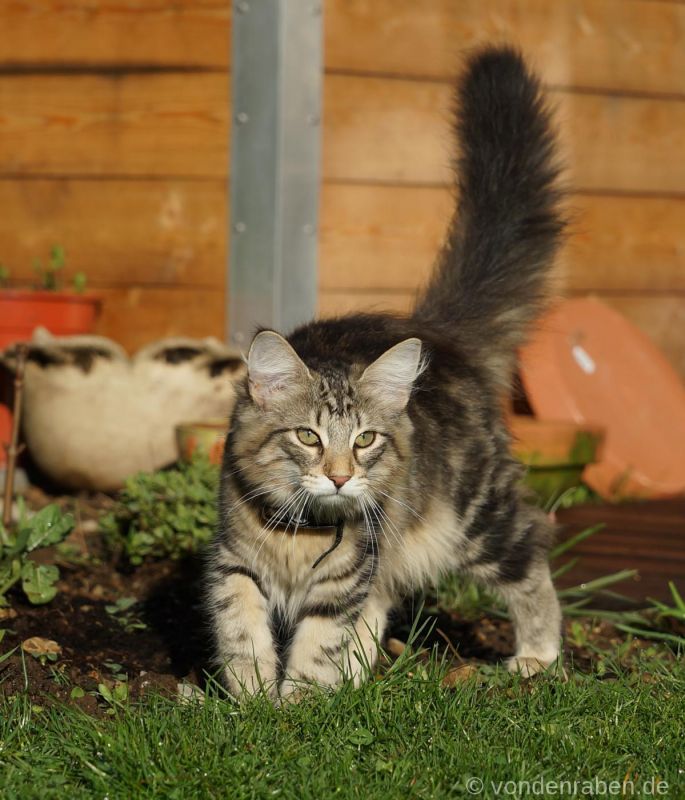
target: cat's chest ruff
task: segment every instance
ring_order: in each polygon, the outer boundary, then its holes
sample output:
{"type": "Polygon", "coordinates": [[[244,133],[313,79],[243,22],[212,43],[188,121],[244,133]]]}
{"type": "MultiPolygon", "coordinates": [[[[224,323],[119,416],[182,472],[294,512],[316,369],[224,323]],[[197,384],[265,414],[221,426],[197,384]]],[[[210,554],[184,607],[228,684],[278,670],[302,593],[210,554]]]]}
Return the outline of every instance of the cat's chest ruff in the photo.
{"type": "Polygon", "coordinates": [[[277,585],[285,592],[306,590],[309,586],[318,582],[321,577],[345,564],[353,554],[355,547],[349,530],[342,522],[338,525],[322,526],[309,525],[268,528],[268,533],[261,550],[260,559],[271,577],[272,583],[277,585]]]}

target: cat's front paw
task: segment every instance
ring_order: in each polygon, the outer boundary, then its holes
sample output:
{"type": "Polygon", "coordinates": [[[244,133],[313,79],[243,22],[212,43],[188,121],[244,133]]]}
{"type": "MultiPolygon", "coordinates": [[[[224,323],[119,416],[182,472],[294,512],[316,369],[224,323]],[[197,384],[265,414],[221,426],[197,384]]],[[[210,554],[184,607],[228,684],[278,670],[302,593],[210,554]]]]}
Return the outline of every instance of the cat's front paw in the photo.
{"type": "Polygon", "coordinates": [[[514,656],[508,660],[507,667],[510,672],[519,674],[525,678],[529,678],[541,672],[547,671],[551,674],[556,674],[557,670],[560,676],[565,677],[565,672],[557,657],[551,658],[541,658],[529,656],[514,656]]]}
{"type": "Polygon", "coordinates": [[[309,691],[316,690],[322,691],[336,689],[342,682],[342,676],[340,672],[328,671],[327,673],[314,676],[294,675],[290,675],[283,680],[279,689],[279,694],[282,702],[299,702],[309,691]]]}
{"type": "Polygon", "coordinates": [[[277,696],[276,664],[257,664],[254,660],[240,659],[234,659],[223,669],[223,682],[231,695],[237,699],[241,699],[263,693],[272,698],[277,696]]]}

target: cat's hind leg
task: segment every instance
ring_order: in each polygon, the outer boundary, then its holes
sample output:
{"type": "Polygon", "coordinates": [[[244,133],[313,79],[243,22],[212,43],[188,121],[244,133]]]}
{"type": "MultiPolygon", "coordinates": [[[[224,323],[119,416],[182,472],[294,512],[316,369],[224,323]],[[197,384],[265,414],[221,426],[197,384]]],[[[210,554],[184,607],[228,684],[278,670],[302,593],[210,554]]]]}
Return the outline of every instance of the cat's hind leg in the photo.
{"type": "Polygon", "coordinates": [[[508,662],[509,671],[518,672],[527,677],[550,667],[558,660],[560,652],[561,626],[561,612],[555,589],[552,583],[549,567],[545,560],[532,566],[524,579],[513,583],[500,584],[497,588],[507,604],[514,627],[516,639],[516,653],[508,662]]]}

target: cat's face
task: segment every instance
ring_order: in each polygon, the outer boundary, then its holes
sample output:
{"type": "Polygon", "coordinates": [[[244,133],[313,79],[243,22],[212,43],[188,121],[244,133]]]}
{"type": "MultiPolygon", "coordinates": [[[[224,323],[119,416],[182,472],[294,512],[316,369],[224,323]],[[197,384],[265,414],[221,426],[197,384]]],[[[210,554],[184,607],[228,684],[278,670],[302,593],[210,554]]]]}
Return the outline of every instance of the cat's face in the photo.
{"type": "Polygon", "coordinates": [[[341,369],[325,368],[318,372],[308,369],[287,342],[275,333],[264,332],[256,337],[248,358],[249,401],[238,410],[232,445],[238,468],[250,487],[260,491],[259,500],[287,518],[313,515],[325,519],[358,517],[383,500],[402,471],[406,458],[411,425],[405,410],[414,381],[421,369],[421,342],[411,338],[390,349],[366,369],[354,368],[348,374],[341,369]]]}

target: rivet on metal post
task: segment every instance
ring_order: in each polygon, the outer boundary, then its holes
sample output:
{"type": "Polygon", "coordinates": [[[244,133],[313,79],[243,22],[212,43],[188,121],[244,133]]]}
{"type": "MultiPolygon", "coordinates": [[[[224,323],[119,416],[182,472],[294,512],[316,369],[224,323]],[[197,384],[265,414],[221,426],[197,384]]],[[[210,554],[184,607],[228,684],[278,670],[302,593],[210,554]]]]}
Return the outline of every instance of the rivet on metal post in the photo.
{"type": "Polygon", "coordinates": [[[249,4],[246,2],[238,2],[236,5],[237,11],[242,14],[247,13],[249,10],[249,4]]]}
{"type": "Polygon", "coordinates": [[[249,118],[248,114],[245,112],[238,112],[236,115],[236,120],[240,125],[245,124],[248,122],[249,118]]]}
{"type": "Polygon", "coordinates": [[[244,233],[246,229],[246,224],[240,221],[235,223],[234,228],[235,232],[240,233],[244,233]]]}

